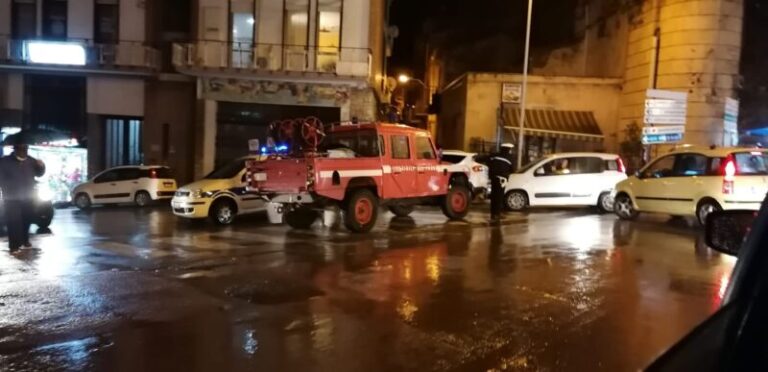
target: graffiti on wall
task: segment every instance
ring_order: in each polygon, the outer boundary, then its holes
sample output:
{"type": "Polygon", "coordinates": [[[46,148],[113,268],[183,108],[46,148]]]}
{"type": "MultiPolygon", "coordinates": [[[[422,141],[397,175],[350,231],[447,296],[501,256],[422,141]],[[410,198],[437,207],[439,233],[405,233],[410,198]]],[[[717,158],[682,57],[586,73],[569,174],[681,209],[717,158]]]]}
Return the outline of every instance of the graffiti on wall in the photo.
{"type": "Polygon", "coordinates": [[[292,82],[278,82],[220,78],[208,78],[203,80],[203,97],[207,99],[222,101],[249,102],[267,104],[295,105],[328,106],[342,107],[348,103],[350,95],[350,88],[346,86],[323,84],[311,84],[292,82]]]}

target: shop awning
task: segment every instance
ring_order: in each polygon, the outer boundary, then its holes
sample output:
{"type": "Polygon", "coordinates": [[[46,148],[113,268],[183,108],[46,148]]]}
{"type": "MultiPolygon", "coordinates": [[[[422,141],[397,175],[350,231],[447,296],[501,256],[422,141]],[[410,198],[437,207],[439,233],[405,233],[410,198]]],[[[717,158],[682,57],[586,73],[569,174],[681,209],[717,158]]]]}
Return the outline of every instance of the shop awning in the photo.
{"type": "MultiPolygon", "coordinates": [[[[599,127],[592,111],[578,111],[533,109],[525,111],[525,130],[526,134],[586,141],[602,141],[604,137],[599,127]]],[[[520,108],[505,108],[502,115],[502,118],[505,128],[515,133],[519,130],[520,108]]]]}

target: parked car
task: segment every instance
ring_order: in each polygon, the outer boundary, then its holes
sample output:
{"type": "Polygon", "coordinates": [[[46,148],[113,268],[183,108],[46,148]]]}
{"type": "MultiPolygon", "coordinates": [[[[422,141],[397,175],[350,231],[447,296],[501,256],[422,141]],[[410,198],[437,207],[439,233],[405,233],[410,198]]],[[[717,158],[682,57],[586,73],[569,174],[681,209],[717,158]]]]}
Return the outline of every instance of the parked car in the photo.
{"type": "Polygon", "coordinates": [[[768,191],[768,150],[757,148],[745,148],[727,147],[698,149],[694,148],[686,148],[660,156],[627,180],[617,185],[615,199],[615,212],[621,219],[634,219],[641,213],[662,213],[679,216],[695,216],[699,223],[703,225],[708,214],[718,210],[739,209],[758,210],[764,197],[768,191]]]}
{"type": "Polygon", "coordinates": [[[490,185],[488,175],[488,167],[482,164],[477,161],[478,154],[456,150],[443,150],[441,153],[441,161],[453,164],[461,169],[468,174],[470,186],[473,198],[479,196],[486,196],[489,192],[490,185]]]}
{"type": "Polygon", "coordinates": [[[238,159],[215,170],[203,179],[181,187],[176,193],[171,202],[173,213],[179,217],[189,219],[200,219],[209,218],[214,222],[221,225],[228,225],[235,221],[235,216],[264,211],[266,206],[264,199],[254,195],[246,193],[247,176],[246,171],[246,162],[250,160],[258,160],[259,156],[250,156],[238,159]]]}
{"type": "Polygon", "coordinates": [[[508,209],[516,211],[522,210],[530,206],[595,206],[604,212],[613,211],[613,201],[611,193],[617,183],[626,179],[625,168],[621,158],[616,154],[596,153],[562,153],[549,155],[533,162],[522,168],[517,172],[509,176],[505,186],[505,204],[508,209]]]}
{"type": "MultiPolygon", "coordinates": [[[[31,223],[42,229],[48,228],[52,221],[54,214],[54,207],[52,201],[53,192],[38,183],[37,188],[37,197],[34,201],[34,210],[31,223]]],[[[0,188],[0,232],[5,231],[5,208],[2,190],[0,188]]]]}
{"type": "Polygon", "coordinates": [[[711,316],[647,367],[646,371],[768,371],[768,358],[764,348],[768,343],[768,320],[765,316],[768,311],[768,290],[765,285],[768,280],[768,249],[768,207],[762,202],[762,208],[757,212],[750,210],[715,211],[709,214],[705,222],[706,245],[721,253],[738,257],[719,309],[711,316]]]}
{"type": "Polygon", "coordinates": [[[73,202],[80,209],[87,209],[94,205],[106,204],[133,203],[142,208],[154,201],[171,199],[176,191],[177,185],[170,168],[163,166],[120,166],[103,171],[87,182],[77,186],[72,190],[73,202]]]}

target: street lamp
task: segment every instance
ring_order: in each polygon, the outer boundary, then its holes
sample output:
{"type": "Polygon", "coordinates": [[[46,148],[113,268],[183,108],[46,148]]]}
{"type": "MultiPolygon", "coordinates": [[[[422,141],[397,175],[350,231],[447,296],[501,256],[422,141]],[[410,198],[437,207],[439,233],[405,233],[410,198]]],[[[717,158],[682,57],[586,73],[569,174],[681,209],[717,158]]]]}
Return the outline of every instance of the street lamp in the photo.
{"type": "Polygon", "coordinates": [[[428,88],[425,83],[421,80],[416,78],[411,77],[405,74],[399,74],[398,79],[399,83],[404,84],[406,84],[412,81],[414,81],[418,83],[423,87],[428,90],[428,88]]]}
{"type": "Polygon", "coordinates": [[[517,159],[517,169],[522,168],[522,163],[524,140],[524,131],[525,111],[527,88],[528,65],[529,59],[530,39],[532,14],[533,0],[528,0],[527,24],[526,29],[526,33],[524,57],[523,76],[522,84],[521,103],[518,138],[517,159]]]}

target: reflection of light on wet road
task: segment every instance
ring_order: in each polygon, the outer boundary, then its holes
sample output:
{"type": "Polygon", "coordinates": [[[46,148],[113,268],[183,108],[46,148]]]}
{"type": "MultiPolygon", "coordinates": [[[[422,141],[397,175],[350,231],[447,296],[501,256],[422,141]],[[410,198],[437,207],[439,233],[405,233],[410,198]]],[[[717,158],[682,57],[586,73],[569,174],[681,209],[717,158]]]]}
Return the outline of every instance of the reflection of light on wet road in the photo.
{"type": "Polygon", "coordinates": [[[254,330],[249,329],[244,332],[243,337],[243,348],[246,353],[250,355],[255,354],[259,347],[259,344],[254,330]]]}
{"type": "Polygon", "coordinates": [[[396,310],[402,319],[408,322],[413,321],[415,315],[419,308],[408,295],[403,295],[399,302],[398,302],[396,310]]]}
{"type": "Polygon", "coordinates": [[[571,245],[580,250],[587,250],[591,248],[595,245],[599,244],[601,237],[600,224],[600,220],[591,216],[570,218],[563,221],[559,232],[556,232],[556,236],[566,239],[571,245]]]}
{"type": "Polygon", "coordinates": [[[427,274],[430,279],[435,284],[439,278],[440,274],[440,265],[439,258],[437,252],[431,254],[426,260],[426,264],[427,274]]]}

